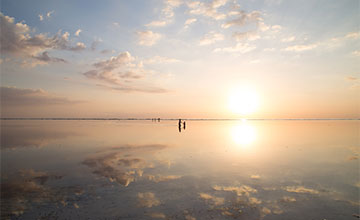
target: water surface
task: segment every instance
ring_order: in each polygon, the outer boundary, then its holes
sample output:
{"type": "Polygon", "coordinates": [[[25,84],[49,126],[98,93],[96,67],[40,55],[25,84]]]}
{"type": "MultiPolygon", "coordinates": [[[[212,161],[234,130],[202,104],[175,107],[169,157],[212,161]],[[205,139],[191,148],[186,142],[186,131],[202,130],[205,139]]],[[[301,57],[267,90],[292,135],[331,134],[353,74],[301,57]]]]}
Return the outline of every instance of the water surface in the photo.
{"type": "Polygon", "coordinates": [[[1,219],[8,219],[356,219],[359,212],[359,189],[360,185],[359,172],[359,121],[188,121],[186,128],[179,131],[176,121],[46,121],[26,120],[12,121],[2,120],[1,125],[1,219]]]}

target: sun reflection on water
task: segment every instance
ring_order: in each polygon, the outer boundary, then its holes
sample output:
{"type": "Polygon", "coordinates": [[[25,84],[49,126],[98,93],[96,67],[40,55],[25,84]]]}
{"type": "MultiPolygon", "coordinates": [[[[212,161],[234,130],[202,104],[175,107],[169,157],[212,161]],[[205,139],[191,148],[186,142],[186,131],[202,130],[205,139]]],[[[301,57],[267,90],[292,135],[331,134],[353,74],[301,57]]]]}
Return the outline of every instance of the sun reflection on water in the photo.
{"type": "Polygon", "coordinates": [[[256,131],[255,127],[249,124],[246,120],[242,120],[241,122],[235,125],[231,128],[231,136],[234,142],[239,145],[243,147],[247,147],[253,143],[256,139],[256,131]]]}

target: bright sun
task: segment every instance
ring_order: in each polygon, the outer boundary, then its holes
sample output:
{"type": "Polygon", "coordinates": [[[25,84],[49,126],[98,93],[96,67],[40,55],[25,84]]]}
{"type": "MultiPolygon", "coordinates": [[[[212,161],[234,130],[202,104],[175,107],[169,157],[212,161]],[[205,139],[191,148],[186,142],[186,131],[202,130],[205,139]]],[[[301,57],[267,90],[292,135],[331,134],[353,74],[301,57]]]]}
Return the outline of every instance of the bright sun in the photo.
{"type": "Polygon", "coordinates": [[[257,94],[256,91],[248,87],[240,87],[230,91],[229,100],[229,109],[233,112],[244,116],[253,113],[257,108],[259,103],[259,99],[257,94]]]}

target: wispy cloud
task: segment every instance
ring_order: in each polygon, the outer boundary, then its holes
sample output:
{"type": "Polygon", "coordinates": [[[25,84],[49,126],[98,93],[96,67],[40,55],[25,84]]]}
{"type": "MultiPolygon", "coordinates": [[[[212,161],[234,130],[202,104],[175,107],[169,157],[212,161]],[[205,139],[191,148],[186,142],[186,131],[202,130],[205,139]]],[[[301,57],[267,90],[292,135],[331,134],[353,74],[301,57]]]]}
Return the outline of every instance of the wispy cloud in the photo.
{"type": "Polygon", "coordinates": [[[248,13],[244,11],[240,11],[236,18],[234,19],[232,19],[226,22],[221,26],[224,28],[228,28],[233,26],[242,27],[246,25],[253,24],[264,29],[266,28],[262,26],[264,25],[262,16],[261,12],[257,11],[253,11],[249,13],[248,13]]]}
{"type": "Polygon", "coordinates": [[[156,64],[173,63],[180,62],[180,60],[172,58],[160,56],[154,56],[154,57],[144,60],[144,64],[156,64]]]}
{"type": "Polygon", "coordinates": [[[360,56],[360,50],[356,50],[352,52],[352,55],[356,56],[360,56]]]}
{"type": "Polygon", "coordinates": [[[75,36],[79,36],[82,31],[83,30],[79,29],[75,32],[75,36]]]}
{"type": "Polygon", "coordinates": [[[184,28],[189,28],[189,26],[197,21],[197,19],[195,18],[190,18],[186,20],[184,24],[184,28]]]}
{"type": "Polygon", "coordinates": [[[55,11],[54,10],[52,11],[47,12],[46,16],[49,18],[50,18],[55,11]]]}
{"type": "Polygon", "coordinates": [[[146,26],[151,27],[161,27],[165,26],[169,24],[173,21],[174,13],[174,9],[178,7],[182,4],[183,4],[183,0],[164,0],[164,7],[161,12],[161,16],[159,20],[155,20],[146,25],[146,26]]]}
{"type": "Polygon", "coordinates": [[[65,105],[81,103],[81,101],[70,100],[67,98],[58,96],[50,93],[42,89],[25,89],[13,87],[3,86],[0,89],[2,105],[6,107],[13,106],[27,106],[32,105],[30,106],[49,105],[65,105]]]}
{"type": "Polygon", "coordinates": [[[210,2],[191,1],[186,3],[189,8],[189,13],[195,15],[200,15],[204,16],[209,17],[216,20],[221,20],[226,18],[226,14],[224,13],[219,12],[218,9],[219,8],[225,5],[228,1],[229,0],[214,0],[210,2]]]}
{"type": "Polygon", "coordinates": [[[318,47],[319,45],[315,43],[313,44],[301,44],[297,45],[289,46],[284,49],[285,51],[300,52],[312,50],[318,47]]]}
{"type": "Polygon", "coordinates": [[[251,31],[247,32],[234,32],[233,34],[233,38],[237,41],[245,40],[252,41],[259,39],[260,39],[260,35],[256,32],[254,31],[251,31]]]}
{"type": "Polygon", "coordinates": [[[238,43],[233,47],[217,48],[213,51],[215,52],[219,52],[236,53],[247,53],[252,51],[252,50],[256,49],[256,46],[248,44],[249,43],[238,43]]]}
{"type": "Polygon", "coordinates": [[[224,35],[213,31],[208,33],[200,40],[199,45],[203,46],[204,45],[209,45],[214,43],[220,41],[224,40],[224,35]]]}
{"type": "Polygon", "coordinates": [[[295,40],[295,36],[290,36],[292,37],[289,37],[281,39],[282,42],[291,42],[295,40]]]}
{"type": "Polygon", "coordinates": [[[140,45],[147,46],[151,46],[155,44],[161,37],[161,34],[153,32],[148,30],[149,31],[138,31],[136,32],[138,39],[138,44],[140,45]]]}

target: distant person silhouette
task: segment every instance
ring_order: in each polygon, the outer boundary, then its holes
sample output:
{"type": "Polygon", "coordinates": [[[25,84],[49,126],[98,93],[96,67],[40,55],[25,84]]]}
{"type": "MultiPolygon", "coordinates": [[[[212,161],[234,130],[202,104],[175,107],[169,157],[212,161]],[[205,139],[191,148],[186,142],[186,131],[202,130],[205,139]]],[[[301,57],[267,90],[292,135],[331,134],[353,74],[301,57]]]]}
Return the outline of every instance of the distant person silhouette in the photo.
{"type": "Polygon", "coordinates": [[[181,123],[182,125],[181,119],[179,119],[178,124],[179,132],[181,132],[181,123]]]}
{"type": "Polygon", "coordinates": [[[185,131],[186,127],[186,122],[184,120],[183,124],[183,128],[185,131]]]}
{"type": "Polygon", "coordinates": [[[158,118],[158,122],[160,122],[160,118],[158,118]]]}

